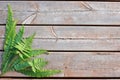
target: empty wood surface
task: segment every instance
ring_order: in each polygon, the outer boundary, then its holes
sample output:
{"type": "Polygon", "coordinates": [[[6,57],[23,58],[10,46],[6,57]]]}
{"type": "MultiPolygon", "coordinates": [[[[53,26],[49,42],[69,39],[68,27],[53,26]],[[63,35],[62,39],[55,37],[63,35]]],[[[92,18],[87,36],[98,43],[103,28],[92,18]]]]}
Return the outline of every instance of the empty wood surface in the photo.
{"type": "Polygon", "coordinates": [[[119,14],[120,8],[120,2],[95,2],[85,1],[87,2],[81,1],[46,1],[11,1],[1,1],[0,4],[1,5],[0,10],[1,15],[0,16],[0,23],[3,24],[5,23],[7,15],[7,4],[10,3],[13,9],[15,18],[17,19],[19,24],[23,24],[21,23],[28,24],[86,24],[97,24],[102,25],[100,24],[115,25],[119,25],[120,23],[120,12],[119,14]]]}

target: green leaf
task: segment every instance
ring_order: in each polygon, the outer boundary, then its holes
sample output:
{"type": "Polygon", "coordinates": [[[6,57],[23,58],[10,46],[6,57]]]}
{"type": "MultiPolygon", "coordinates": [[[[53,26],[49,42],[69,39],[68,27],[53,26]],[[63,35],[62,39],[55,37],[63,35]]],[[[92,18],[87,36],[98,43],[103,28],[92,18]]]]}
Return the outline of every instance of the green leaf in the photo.
{"type": "Polygon", "coordinates": [[[30,54],[31,57],[34,57],[38,55],[44,54],[48,54],[48,51],[43,49],[39,49],[41,50],[32,50],[30,54]]]}
{"type": "Polygon", "coordinates": [[[6,69],[8,65],[11,60],[11,58],[13,55],[11,50],[13,45],[14,45],[14,40],[16,33],[16,29],[15,31],[16,27],[16,22],[17,21],[13,20],[13,15],[12,10],[10,5],[8,5],[8,14],[6,26],[5,38],[4,45],[4,54],[2,56],[2,62],[1,69],[2,67],[2,72],[6,72],[8,70],[6,69]]]}
{"type": "Polygon", "coordinates": [[[20,31],[16,34],[15,39],[15,43],[18,43],[22,40],[24,32],[24,26],[23,26],[18,30],[20,31]]]}
{"type": "Polygon", "coordinates": [[[29,76],[36,77],[49,77],[49,76],[62,72],[59,70],[38,70],[35,72],[31,71],[31,69],[27,69],[25,70],[17,71],[19,72],[29,76]]]}
{"type": "Polygon", "coordinates": [[[27,61],[22,61],[20,62],[14,66],[14,69],[17,70],[22,70],[27,68],[31,66],[30,65],[27,61]]]}
{"type": "Polygon", "coordinates": [[[48,62],[42,58],[37,58],[31,61],[29,61],[29,63],[31,66],[34,72],[36,72],[36,70],[40,70],[46,65],[47,65],[48,62]]]}
{"type": "Polygon", "coordinates": [[[35,32],[34,34],[30,36],[25,39],[24,38],[25,47],[27,48],[31,48],[34,36],[35,36],[35,32]]]}

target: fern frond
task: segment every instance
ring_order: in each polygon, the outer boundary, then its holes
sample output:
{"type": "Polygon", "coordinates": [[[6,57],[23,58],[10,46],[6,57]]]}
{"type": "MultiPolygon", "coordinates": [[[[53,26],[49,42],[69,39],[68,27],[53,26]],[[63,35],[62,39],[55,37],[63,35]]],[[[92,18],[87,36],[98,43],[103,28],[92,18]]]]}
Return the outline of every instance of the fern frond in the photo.
{"type": "Polygon", "coordinates": [[[16,22],[13,17],[13,13],[10,5],[8,5],[8,13],[6,27],[5,37],[4,46],[4,54],[2,54],[2,60],[1,71],[2,73],[0,74],[4,74],[9,71],[14,71],[22,73],[29,76],[38,77],[45,77],[50,76],[52,75],[61,72],[58,70],[47,70],[43,68],[47,65],[48,61],[44,60],[46,59],[40,58],[35,58],[37,55],[46,54],[48,53],[47,50],[40,49],[36,50],[32,49],[32,45],[33,39],[35,35],[35,33],[32,35],[24,39],[23,37],[24,33],[24,26],[22,26],[19,30],[17,34],[16,31],[16,22]]]}
{"type": "Polygon", "coordinates": [[[6,72],[7,70],[8,65],[14,55],[13,55],[11,50],[14,43],[14,39],[16,34],[16,29],[15,31],[16,27],[16,22],[13,18],[13,15],[12,10],[10,5],[8,5],[8,14],[6,26],[5,38],[4,45],[4,54],[2,56],[2,62],[3,62],[1,66],[2,70],[2,72],[6,72]]]}

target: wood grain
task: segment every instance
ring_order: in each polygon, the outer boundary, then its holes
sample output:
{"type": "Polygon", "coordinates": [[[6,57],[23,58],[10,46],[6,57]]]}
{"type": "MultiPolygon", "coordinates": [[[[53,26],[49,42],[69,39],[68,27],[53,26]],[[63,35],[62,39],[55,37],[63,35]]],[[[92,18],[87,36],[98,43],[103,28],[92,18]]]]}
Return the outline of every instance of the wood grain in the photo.
{"type": "Polygon", "coordinates": [[[120,3],[118,2],[99,2],[83,1],[66,1],[68,2],[64,1],[18,1],[20,2],[16,1],[1,1],[0,4],[1,5],[0,10],[7,10],[7,9],[6,5],[9,4],[13,7],[13,10],[22,11],[36,11],[37,8],[39,8],[38,11],[49,11],[47,12],[52,11],[62,11],[77,10],[84,10],[84,11],[88,10],[87,6],[88,7],[92,6],[91,7],[95,9],[93,10],[98,10],[102,11],[100,10],[104,11],[102,10],[109,11],[118,11],[120,10],[120,6],[118,6],[120,3]]]}
{"type": "MultiPolygon", "coordinates": [[[[78,51],[82,51],[84,50],[88,51],[91,50],[95,51],[93,50],[104,51],[119,51],[120,49],[120,40],[118,39],[101,39],[95,40],[97,39],[93,40],[95,39],[92,40],[92,39],[83,40],[85,39],[74,40],[70,40],[58,39],[60,40],[52,39],[34,39],[33,44],[33,48],[36,49],[40,48],[50,50],[59,50],[64,51],[62,50],[76,51],[74,50],[78,51]]],[[[3,39],[0,39],[0,50],[3,50],[3,39]]]]}
{"type": "MultiPolygon", "coordinates": [[[[50,55],[42,55],[38,57],[44,57],[47,61],[48,59],[49,63],[46,67],[46,69],[58,69],[62,71],[61,73],[54,75],[54,77],[59,76],[59,77],[63,77],[64,75],[64,63],[63,63],[65,59],[65,54],[63,53],[57,53],[59,54],[54,53],[50,53],[50,55]]],[[[15,72],[9,72],[7,73],[3,76],[8,76],[21,77],[27,77],[25,75],[15,72]]],[[[1,69],[1,64],[2,60],[1,56],[3,53],[4,52],[0,52],[0,67],[1,69]]]]}
{"type": "MultiPolygon", "coordinates": [[[[80,1],[28,1],[1,1],[0,4],[0,24],[4,24],[6,23],[7,11],[7,4],[10,3],[14,12],[14,16],[17,21],[18,19],[18,24],[32,24],[36,25],[45,24],[52,24],[71,25],[71,26],[25,26],[25,33],[24,37],[26,37],[31,34],[35,32],[37,33],[33,42],[33,48],[37,49],[41,48],[49,50],[54,51],[54,52],[50,52],[50,55],[42,55],[45,59],[49,61],[49,65],[45,67],[48,69],[58,69],[62,70],[62,73],[53,76],[62,77],[119,77],[120,75],[120,52],[106,52],[109,51],[120,51],[120,27],[118,26],[72,26],[73,23],[73,25],[120,25],[120,12],[119,14],[120,8],[120,3],[118,2],[96,2],[84,1],[86,2],[80,1]],[[81,51],[90,51],[89,52],[80,52],[81,51]],[[99,51],[107,51],[105,52],[101,52],[99,51]],[[98,50],[99,52],[94,52],[98,50]]],[[[0,50],[3,50],[4,37],[5,31],[5,26],[0,25],[0,50]]],[[[11,72],[8,73],[3,76],[15,76],[21,77],[26,76],[19,73],[11,72]]],[[[0,51],[0,66],[2,61],[2,59],[1,54],[4,53],[0,51]]],[[[8,80],[18,80],[16,79],[5,79],[8,80]]],[[[18,30],[20,26],[17,26],[17,30],[18,30]]],[[[0,79],[1,80],[6,80],[4,79],[0,79]]]]}
{"type": "Polygon", "coordinates": [[[1,13],[0,18],[0,24],[4,24],[6,21],[7,8],[7,4],[10,3],[13,9],[15,18],[17,19],[19,24],[23,24],[21,23],[28,24],[98,24],[104,24],[111,25],[109,24],[115,25],[119,25],[120,19],[120,12],[119,14],[120,6],[119,8],[120,3],[118,2],[113,2],[115,3],[109,2],[91,2],[73,1],[66,1],[68,2],[62,1],[39,1],[41,2],[33,1],[35,2],[31,1],[18,1],[20,2],[14,1],[1,1],[0,4],[1,5],[0,12],[1,13]]]}
{"type": "MultiPolygon", "coordinates": [[[[46,39],[57,39],[55,38],[60,39],[119,39],[120,37],[120,27],[112,26],[96,26],[98,27],[94,26],[25,26],[25,32],[24,37],[27,37],[35,32],[36,32],[36,34],[35,38],[46,39]]],[[[0,26],[0,38],[4,38],[5,30],[5,26],[0,26]]],[[[18,30],[20,27],[21,26],[17,26],[17,32],[18,30]]]]}
{"type": "MultiPolygon", "coordinates": [[[[49,63],[47,67],[45,68],[54,69],[58,69],[63,70],[63,73],[60,74],[63,74],[56,77],[62,76],[69,77],[119,77],[120,75],[120,53],[118,52],[114,53],[116,52],[51,52],[50,55],[43,55],[40,57],[44,57],[47,61],[48,59],[49,63]]],[[[13,73],[9,73],[5,75],[8,76],[17,76],[15,75],[11,74],[13,73]]],[[[20,73],[18,76],[21,76],[20,73]]]]}
{"type": "MultiPolygon", "coordinates": [[[[120,27],[108,27],[104,26],[98,27],[97,28],[93,26],[85,27],[87,26],[53,26],[55,27],[49,26],[25,26],[25,37],[34,33],[35,31],[36,33],[36,35],[33,43],[33,47],[36,48],[44,48],[50,50],[119,50],[120,45],[120,27]]],[[[6,27],[2,26],[0,28],[0,45],[0,50],[2,50],[3,44],[3,40],[4,36],[5,28],[6,27]]],[[[17,31],[19,27],[18,25],[17,29],[17,31]]]]}

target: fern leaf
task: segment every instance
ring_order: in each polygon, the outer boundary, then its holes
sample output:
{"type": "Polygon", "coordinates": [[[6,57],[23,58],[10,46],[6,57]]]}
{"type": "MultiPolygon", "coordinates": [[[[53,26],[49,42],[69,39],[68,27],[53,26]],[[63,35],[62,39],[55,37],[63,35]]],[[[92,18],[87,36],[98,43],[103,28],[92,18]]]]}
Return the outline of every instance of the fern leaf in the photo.
{"type": "Polygon", "coordinates": [[[27,48],[31,48],[34,36],[35,36],[35,32],[33,35],[28,37],[25,39],[24,38],[25,47],[27,48]]]}
{"type": "Polygon", "coordinates": [[[24,31],[24,26],[23,26],[18,30],[20,31],[16,34],[15,39],[15,43],[17,43],[21,41],[23,37],[24,31]]]}
{"type": "Polygon", "coordinates": [[[17,70],[22,70],[28,68],[26,67],[30,67],[29,63],[27,61],[24,61],[20,62],[14,66],[14,68],[17,72],[17,70]]]}
{"type": "Polygon", "coordinates": [[[30,69],[26,69],[26,70],[17,71],[19,72],[29,76],[36,77],[49,77],[49,76],[62,72],[59,70],[38,70],[35,72],[31,71],[30,69]]]}
{"type": "Polygon", "coordinates": [[[33,71],[36,72],[37,70],[41,70],[45,65],[47,65],[48,62],[42,58],[37,58],[31,61],[29,61],[29,63],[31,66],[33,71]]]}
{"type": "Polygon", "coordinates": [[[39,49],[41,50],[32,50],[30,54],[31,57],[34,57],[38,55],[44,54],[48,54],[48,51],[43,49],[39,49]]]}
{"type": "Polygon", "coordinates": [[[2,66],[2,72],[6,72],[7,71],[6,67],[7,69],[9,62],[10,62],[12,57],[13,57],[11,49],[12,49],[12,45],[14,44],[14,40],[16,33],[15,28],[16,30],[16,21],[13,20],[13,15],[12,10],[9,4],[8,6],[8,16],[6,26],[5,38],[4,45],[4,54],[2,56],[2,60],[3,62],[1,68],[2,66]]]}

